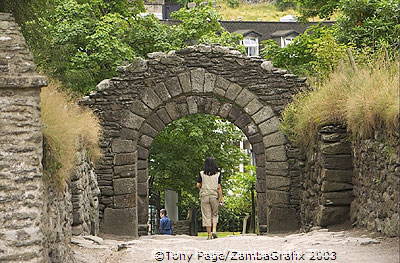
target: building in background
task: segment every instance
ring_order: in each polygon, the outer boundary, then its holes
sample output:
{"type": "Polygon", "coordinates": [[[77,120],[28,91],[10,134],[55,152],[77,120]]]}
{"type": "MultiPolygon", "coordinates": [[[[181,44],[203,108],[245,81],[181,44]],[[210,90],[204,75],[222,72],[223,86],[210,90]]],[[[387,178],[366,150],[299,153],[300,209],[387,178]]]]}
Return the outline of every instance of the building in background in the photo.
{"type": "Polygon", "coordinates": [[[147,13],[145,14],[151,14],[155,15],[158,19],[162,20],[167,19],[171,19],[171,13],[176,11],[180,9],[181,5],[172,0],[145,0],[145,6],[147,13]]]}

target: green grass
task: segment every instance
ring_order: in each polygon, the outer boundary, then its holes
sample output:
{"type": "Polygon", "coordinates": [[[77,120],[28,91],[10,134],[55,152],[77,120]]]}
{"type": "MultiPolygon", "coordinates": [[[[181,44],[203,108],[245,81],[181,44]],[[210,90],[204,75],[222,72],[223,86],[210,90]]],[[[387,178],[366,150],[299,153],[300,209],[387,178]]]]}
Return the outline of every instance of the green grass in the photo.
{"type": "MultiPolygon", "coordinates": [[[[225,237],[233,235],[239,235],[242,233],[238,232],[217,232],[218,237],[225,237]]],[[[201,237],[207,237],[207,232],[198,232],[198,236],[201,237]]]]}
{"type": "Polygon", "coordinates": [[[223,20],[232,20],[255,21],[279,21],[280,18],[286,15],[294,15],[299,16],[298,12],[294,10],[288,10],[282,11],[278,10],[276,6],[270,3],[265,2],[256,4],[250,4],[241,2],[238,8],[233,8],[229,7],[225,1],[221,0],[217,2],[217,9],[220,14],[223,18],[223,20]]]}

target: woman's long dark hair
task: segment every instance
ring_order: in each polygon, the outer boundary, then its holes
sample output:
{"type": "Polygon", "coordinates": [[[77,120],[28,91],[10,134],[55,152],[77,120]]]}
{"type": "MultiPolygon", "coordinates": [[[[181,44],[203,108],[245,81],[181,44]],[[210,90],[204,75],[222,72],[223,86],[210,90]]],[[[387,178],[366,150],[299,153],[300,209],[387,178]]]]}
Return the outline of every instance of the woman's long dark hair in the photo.
{"type": "Polygon", "coordinates": [[[210,157],[207,157],[205,161],[204,168],[204,173],[208,175],[213,175],[220,171],[219,170],[219,169],[214,158],[210,157]]]}

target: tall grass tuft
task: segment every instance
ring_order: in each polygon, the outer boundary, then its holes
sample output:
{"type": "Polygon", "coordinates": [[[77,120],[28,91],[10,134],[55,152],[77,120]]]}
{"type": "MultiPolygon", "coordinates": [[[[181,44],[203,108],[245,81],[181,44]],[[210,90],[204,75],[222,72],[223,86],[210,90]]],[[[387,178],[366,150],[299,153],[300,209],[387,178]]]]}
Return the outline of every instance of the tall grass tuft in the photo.
{"type": "Polygon", "coordinates": [[[342,63],[330,76],[327,81],[306,93],[300,94],[295,98],[293,103],[288,106],[283,113],[282,130],[294,141],[300,145],[306,146],[313,142],[317,134],[317,130],[321,125],[335,123],[340,123],[345,124],[353,136],[359,138],[366,138],[372,135],[374,130],[379,129],[383,129],[390,134],[398,133],[399,129],[399,122],[400,96],[399,92],[400,86],[399,66],[400,61],[397,58],[395,61],[389,62],[379,60],[367,65],[358,65],[355,69],[349,64],[342,63]]]}
{"type": "Polygon", "coordinates": [[[65,187],[73,169],[76,165],[77,158],[76,154],[79,148],[83,146],[87,150],[90,160],[94,162],[102,155],[99,147],[100,127],[99,121],[90,110],[79,107],[71,98],[68,94],[61,90],[59,83],[52,81],[49,86],[42,89],[41,96],[41,110],[43,126],[43,131],[45,143],[44,164],[45,175],[61,189],[65,187]]]}

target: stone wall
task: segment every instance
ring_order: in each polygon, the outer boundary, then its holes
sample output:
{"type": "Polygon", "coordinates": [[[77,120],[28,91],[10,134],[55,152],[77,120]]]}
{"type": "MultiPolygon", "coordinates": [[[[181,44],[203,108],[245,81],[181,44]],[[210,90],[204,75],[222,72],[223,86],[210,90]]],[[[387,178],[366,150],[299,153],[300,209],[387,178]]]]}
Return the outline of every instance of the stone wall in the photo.
{"type": "Polygon", "coordinates": [[[375,131],[374,137],[370,139],[360,140],[355,141],[353,146],[354,166],[354,174],[353,181],[355,198],[351,206],[351,215],[353,223],[359,226],[365,227],[370,230],[381,232],[389,236],[400,236],[400,218],[399,220],[400,207],[400,138],[398,134],[391,138],[381,131],[375,131]]]}
{"type": "Polygon", "coordinates": [[[46,85],[46,78],[35,74],[35,66],[19,29],[11,15],[0,13],[0,262],[45,262],[46,252],[43,246],[43,234],[41,229],[42,219],[42,212],[44,204],[42,182],[42,139],[40,115],[40,88],[46,85]]]}
{"type": "Polygon", "coordinates": [[[72,229],[72,235],[97,235],[99,231],[99,200],[100,190],[97,181],[97,177],[94,172],[94,167],[90,160],[86,150],[82,148],[77,153],[77,166],[71,178],[70,188],[71,190],[71,199],[73,207],[72,216],[73,214],[72,229]]]}
{"type": "MultiPolygon", "coordinates": [[[[48,257],[50,262],[58,263],[67,262],[75,262],[70,245],[72,235],[97,235],[99,227],[99,221],[98,200],[99,190],[93,166],[91,163],[86,150],[82,146],[76,154],[76,166],[72,172],[70,181],[65,187],[65,189],[60,189],[60,186],[54,184],[51,179],[51,174],[44,177],[44,197],[45,203],[44,208],[42,229],[44,236],[44,241],[45,253],[48,257]]],[[[44,157],[44,161],[48,155],[48,151],[45,146],[44,157]]],[[[46,161],[43,168],[46,169],[46,161]]]]}
{"type": "Polygon", "coordinates": [[[308,229],[312,226],[327,226],[342,223],[350,219],[350,204],[353,199],[352,170],[352,166],[351,144],[347,138],[346,128],[338,125],[328,125],[319,129],[318,138],[315,145],[307,151],[304,171],[301,177],[302,189],[301,212],[301,219],[303,228],[308,229]]]}
{"type": "Polygon", "coordinates": [[[178,220],[180,221],[174,222],[173,229],[173,233],[177,235],[191,235],[191,220],[178,220]]]}
{"type": "Polygon", "coordinates": [[[200,45],[168,53],[150,53],[147,60],[137,58],[129,65],[119,68],[119,76],[99,83],[97,90],[82,100],[82,104],[90,106],[101,119],[103,130],[103,140],[101,144],[104,157],[96,168],[101,191],[100,206],[103,231],[115,234],[136,235],[141,232],[146,233],[148,211],[148,155],[152,141],[163,128],[173,121],[190,114],[202,113],[216,115],[228,120],[241,129],[248,138],[255,155],[257,170],[257,206],[262,229],[270,231],[285,231],[298,229],[299,207],[299,173],[300,165],[293,156],[288,157],[288,150],[295,151],[279,128],[281,110],[292,100],[293,95],[306,88],[305,79],[273,67],[271,62],[260,59],[247,57],[234,50],[225,47],[200,45]]]}

